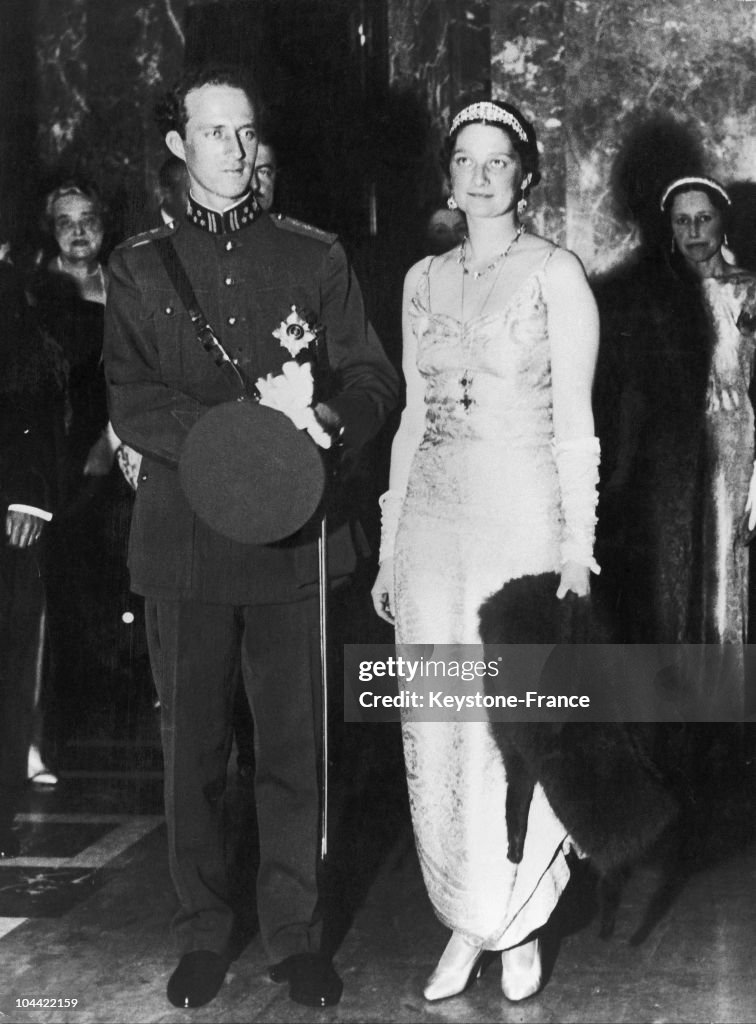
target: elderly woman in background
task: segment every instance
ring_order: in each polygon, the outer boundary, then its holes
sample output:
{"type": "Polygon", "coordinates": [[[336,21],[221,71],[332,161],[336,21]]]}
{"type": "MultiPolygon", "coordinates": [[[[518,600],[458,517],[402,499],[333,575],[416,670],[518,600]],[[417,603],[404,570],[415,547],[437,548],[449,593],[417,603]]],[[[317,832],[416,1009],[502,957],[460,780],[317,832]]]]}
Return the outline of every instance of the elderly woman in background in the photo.
{"type": "Polygon", "coordinates": [[[49,192],[44,209],[57,251],[40,265],[30,287],[43,324],[62,350],[67,367],[67,457],[59,512],[51,525],[49,586],[51,638],[59,709],[59,739],[67,738],[75,731],[84,708],[94,711],[93,684],[106,694],[105,680],[113,671],[120,656],[117,631],[128,600],[125,548],[130,507],[129,491],[119,473],[112,473],[119,442],[109,425],[102,355],[104,316],[108,278],[102,257],[105,229],[103,204],[96,190],[85,182],[69,181],[49,192]]]}
{"type": "MultiPolygon", "coordinates": [[[[540,179],[535,131],[519,110],[507,103],[481,102],[465,106],[453,119],[449,136],[450,204],[466,215],[468,236],[450,252],[421,259],[407,274],[404,295],[404,369],[408,399],[392,449],[389,491],[382,498],[381,568],[372,592],[377,613],[395,625],[397,644],[480,644],[479,608],[510,579],[551,572],[562,574],[557,596],[587,593],[592,568],[599,453],[591,409],[591,388],[598,341],[597,309],[580,263],[573,254],[526,230],[520,219],[530,192],[540,179]]],[[[454,932],[423,993],[429,1001],[454,996],[465,988],[486,950],[500,951],[502,992],[513,1002],[533,995],[542,985],[540,934],[570,876],[565,854],[571,841],[538,785],[530,808],[522,861],[510,862],[505,812],[508,779],[488,721],[415,721],[407,716],[402,725],[413,826],[424,879],[437,916],[454,932]]]]}
{"type": "Polygon", "coordinates": [[[103,206],[97,191],[87,184],[70,181],[54,189],[47,197],[45,207],[46,219],[58,250],[37,273],[32,283],[32,290],[45,327],[60,344],[68,365],[69,430],[68,437],[69,463],[63,504],[80,503],[92,490],[84,478],[107,475],[112,465],[115,447],[108,443],[106,431],[108,417],[102,362],[103,325],[107,286],[107,273],[100,259],[104,238],[103,206]]]}

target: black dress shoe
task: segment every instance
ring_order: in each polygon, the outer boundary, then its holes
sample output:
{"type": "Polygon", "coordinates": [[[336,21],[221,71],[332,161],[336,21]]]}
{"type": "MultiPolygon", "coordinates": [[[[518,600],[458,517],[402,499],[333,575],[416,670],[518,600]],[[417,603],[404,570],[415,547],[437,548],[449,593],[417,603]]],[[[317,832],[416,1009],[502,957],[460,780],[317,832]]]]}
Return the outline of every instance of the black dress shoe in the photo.
{"type": "Polygon", "coordinates": [[[289,981],[289,996],[293,1001],[307,1006],[319,1008],[335,1005],[339,1002],[343,989],[343,984],[328,957],[317,953],[300,953],[289,957],[270,968],[269,975],[273,981],[278,983],[289,981]]]}
{"type": "Polygon", "coordinates": [[[21,848],[19,839],[16,833],[10,829],[0,829],[0,859],[6,859],[15,858],[19,856],[21,848]]]}
{"type": "Polygon", "coordinates": [[[229,961],[224,957],[212,951],[198,950],[185,954],[169,979],[166,992],[168,1000],[175,1006],[183,1009],[200,1007],[211,1001],[217,994],[223,984],[229,961]]]}

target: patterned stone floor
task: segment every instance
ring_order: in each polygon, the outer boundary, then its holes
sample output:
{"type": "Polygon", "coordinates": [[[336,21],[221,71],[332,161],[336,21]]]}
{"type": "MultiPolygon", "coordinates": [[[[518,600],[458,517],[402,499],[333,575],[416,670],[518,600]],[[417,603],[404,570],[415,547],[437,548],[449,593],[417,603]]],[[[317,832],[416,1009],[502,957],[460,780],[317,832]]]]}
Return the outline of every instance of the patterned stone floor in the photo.
{"type": "MultiPolygon", "coordinates": [[[[649,861],[635,869],[622,891],[613,938],[601,940],[595,879],[586,865],[575,864],[573,879],[550,926],[546,985],[537,996],[517,1006],[501,997],[496,962],[461,996],[435,1005],[423,1002],[422,987],[447,938],[428,905],[415,855],[404,790],[397,726],[348,726],[338,775],[343,781],[334,794],[332,857],[326,883],[329,930],[346,990],[340,1006],[320,1013],[289,1002],[285,990],[269,982],[259,937],[254,936],[230,970],[218,998],[199,1011],[177,1011],[165,1001],[165,983],[175,964],[168,926],[175,902],[167,871],[156,722],[148,725],[138,740],[84,742],[66,752],[60,783],[55,789],[32,791],[20,823],[23,856],[0,865],[0,1021],[75,1022],[298,1022],[632,1022],[750,1022],[756,1009],[756,973],[751,966],[756,939],[756,860],[754,778],[747,775],[709,792],[701,831],[684,862],[649,861]],[[76,1008],[23,1008],[29,999],[78,1000],[76,1008]]],[[[234,880],[253,922],[255,831],[250,789],[237,779],[233,764],[229,771],[228,822],[234,880]]]]}

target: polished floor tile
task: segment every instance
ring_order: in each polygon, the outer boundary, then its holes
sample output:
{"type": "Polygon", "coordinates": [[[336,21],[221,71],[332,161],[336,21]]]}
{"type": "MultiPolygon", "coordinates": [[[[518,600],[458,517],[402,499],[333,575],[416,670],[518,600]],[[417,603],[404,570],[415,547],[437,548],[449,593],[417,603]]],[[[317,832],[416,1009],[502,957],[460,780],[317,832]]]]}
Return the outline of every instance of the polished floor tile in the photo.
{"type": "MultiPolygon", "coordinates": [[[[113,1024],[268,1022],[466,1022],[673,1023],[703,1020],[731,1024],[752,1020],[756,1003],[756,975],[751,966],[756,940],[756,780],[740,778],[702,790],[701,808],[684,848],[637,866],[627,877],[618,897],[613,937],[599,937],[602,910],[594,874],[584,863],[574,862],[572,880],[552,920],[546,952],[547,980],[541,993],[519,1005],[509,1004],[500,993],[500,966],[493,956],[481,978],[456,998],[428,1005],[421,990],[449,936],[429,907],[414,848],[397,730],[391,725],[348,732],[334,768],[331,853],[323,884],[329,939],[346,988],[339,1006],[319,1012],[289,1002],[285,987],[270,983],[259,937],[255,933],[230,971],[216,1000],[197,1011],[175,1010],[165,999],[165,984],[176,962],[168,925],[176,903],[167,868],[165,829],[160,810],[160,778],[144,735],[134,747],[131,772],[127,746],[83,745],[68,751],[59,786],[46,792],[32,790],[20,824],[24,858],[0,865],[0,1020],[113,1024]],[[23,1008],[23,999],[78,999],[77,1008],[23,1008]]],[[[231,763],[227,804],[229,854],[233,881],[248,925],[254,929],[254,877],[256,836],[252,788],[239,780],[231,763]]]]}
{"type": "Polygon", "coordinates": [[[56,868],[13,866],[7,865],[0,870],[0,921],[16,918],[19,923],[27,918],[57,918],[68,912],[78,903],[90,897],[103,881],[101,871],[78,868],[56,868]]]}

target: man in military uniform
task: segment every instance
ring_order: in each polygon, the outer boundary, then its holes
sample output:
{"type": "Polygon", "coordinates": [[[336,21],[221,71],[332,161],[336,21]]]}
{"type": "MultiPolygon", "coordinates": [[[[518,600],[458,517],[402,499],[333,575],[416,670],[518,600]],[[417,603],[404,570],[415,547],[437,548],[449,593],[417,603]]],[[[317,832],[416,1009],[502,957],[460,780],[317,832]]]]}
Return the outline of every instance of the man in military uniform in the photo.
{"type": "MultiPolygon", "coordinates": [[[[358,284],[334,235],[261,212],[251,191],[259,112],[252,89],[236,68],[203,68],[187,73],[166,99],[163,112],[167,148],[186,162],[191,189],[185,220],[128,241],[113,253],[105,335],[105,362],[112,422],[120,438],[144,454],[132,523],[129,561],[133,589],[144,596],[151,659],[161,702],[170,867],[180,906],[173,924],[183,955],[168,984],[167,996],[175,1006],[200,1006],[216,996],[233,955],[232,920],[219,810],[225,782],[233,688],[240,661],[257,732],[255,792],[260,842],[257,906],[263,943],[274,981],[288,981],[290,998],[314,1007],[333,1004],[341,997],[342,983],[320,946],[316,875],[318,860],[318,570],[317,531],[311,523],[278,544],[241,543],[217,532],[195,515],[182,490],[177,467],[188,432],[209,408],[236,398],[228,378],[206,353],[156,250],[155,240],[169,235],[192,284],[200,307],[237,369],[251,382],[272,374],[280,383],[289,354],[273,333],[292,310],[308,311],[323,330],[334,387],[332,397],[308,411],[316,431],[338,435],[343,446],[358,448],[378,431],[397,398],[397,378],[366,318],[358,284]]],[[[332,579],[350,574],[355,558],[349,523],[329,515],[329,566],[332,579]]]]}

